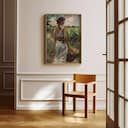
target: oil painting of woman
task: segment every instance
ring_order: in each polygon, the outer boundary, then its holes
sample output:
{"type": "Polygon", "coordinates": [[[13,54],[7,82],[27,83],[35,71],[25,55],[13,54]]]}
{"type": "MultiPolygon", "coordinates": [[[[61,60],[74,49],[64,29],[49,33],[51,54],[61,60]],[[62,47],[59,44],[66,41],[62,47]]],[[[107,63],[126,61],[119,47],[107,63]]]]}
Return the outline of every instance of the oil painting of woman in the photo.
{"type": "Polygon", "coordinates": [[[81,41],[80,26],[81,28],[80,19],[80,15],[70,15],[50,14],[46,16],[45,22],[47,26],[46,29],[45,38],[46,52],[46,58],[45,60],[47,64],[65,64],[76,63],[76,64],[81,62],[81,41]]]}

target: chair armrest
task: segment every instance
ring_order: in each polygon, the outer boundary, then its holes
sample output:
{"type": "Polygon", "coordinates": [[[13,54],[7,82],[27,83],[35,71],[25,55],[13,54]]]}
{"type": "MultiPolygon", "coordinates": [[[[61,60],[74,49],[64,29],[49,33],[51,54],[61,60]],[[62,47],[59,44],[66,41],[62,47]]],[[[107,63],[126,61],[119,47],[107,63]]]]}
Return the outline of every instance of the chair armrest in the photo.
{"type": "Polygon", "coordinates": [[[67,90],[69,90],[69,85],[71,84],[72,86],[75,82],[75,80],[71,80],[69,81],[65,81],[62,83],[63,87],[63,93],[67,90]]]}
{"type": "Polygon", "coordinates": [[[72,81],[66,81],[62,82],[65,84],[69,84],[77,82],[74,80],[70,80],[72,81]]]}

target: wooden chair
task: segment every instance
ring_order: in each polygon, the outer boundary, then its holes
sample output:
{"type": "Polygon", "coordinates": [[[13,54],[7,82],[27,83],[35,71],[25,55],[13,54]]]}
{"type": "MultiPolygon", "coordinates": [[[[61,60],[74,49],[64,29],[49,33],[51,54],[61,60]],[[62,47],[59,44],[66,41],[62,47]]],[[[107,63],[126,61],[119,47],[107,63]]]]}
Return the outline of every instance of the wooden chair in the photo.
{"type": "Polygon", "coordinates": [[[88,110],[88,97],[91,96],[93,97],[93,113],[95,113],[96,109],[96,75],[91,74],[87,75],[88,74],[74,74],[74,80],[72,81],[67,81],[63,82],[63,90],[62,88],[63,93],[62,106],[62,112],[63,116],[65,114],[66,104],[66,97],[72,97],[73,99],[73,111],[77,110],[76,109],[76,98],[84,98],[85,105],[84,110],[85,108],[84,112],[85,110],[85,118],[87,118],[88,110]],[[84,87],[84,88],[83,92],[79,91],[77,91],[78,82],[79,83],[83,83],[84,87]],[[93,89],[92,92],[88,92],[88,86],[90,86],[93,85],[93,89]],[[73,86],[73,87],[72,91],[70,91],[68,90],[69,86],[73,86]]]}

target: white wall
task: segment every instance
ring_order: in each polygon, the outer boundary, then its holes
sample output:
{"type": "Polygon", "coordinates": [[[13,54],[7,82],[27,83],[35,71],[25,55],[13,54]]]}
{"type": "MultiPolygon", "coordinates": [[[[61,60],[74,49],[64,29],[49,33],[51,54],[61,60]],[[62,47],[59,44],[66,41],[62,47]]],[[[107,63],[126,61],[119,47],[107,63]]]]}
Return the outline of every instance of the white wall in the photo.
{"type": "MultiPolygon", "coordinates": [[[[30,89],[35,89],[35,92],[30,90],[29,93],[36,93],[39,88],[43,87],[42,92],[45,86],[46,92],[49,93],[48,87],[48,83],[44,85],[44,79],[48,79],[49,82],[52,77],[55,82],[56,80],[55,75],[57,77],[61,75],[61,79],[71,79],[73,73],[93,73],[97,74],[97,76],[99,83],[97,91],[101,91],[101,87],[104,91],[104,93],[99,93],[97,99],[104,101],[105,99],[105,56],[101,55],[105,52],[105,1],[101,0],[52,0],[18,0],[18,6],[17,11],[18,11],[17,15],[18,15],[17,19],[18,23],[17,28],[17,82],[17,101],[16,99],[17,108],[23,109],[26,108],[28,109],[28,102],[24,102],[18,97],[23,98],[22,95],[30,97],[26,100],[28,101],[30,100],[29,104],[33,101],[32,95],[28,96],[25,91],[28,86],[31,85],[30,89]],[[44,57],[43,53],[44,51],[44,25],[43,21],[44,15],[49,13],[76,13],[82,15],[82,64],[78,65],[61,65],[57,66],[53,65],[45,65],[43,61],[44,57]],[[27,86],[25,82],[20,82],[27,79],[27,86]],[[19,90],[23,89],[21,94],[19,90]],[[39,85],[37,88],[37,81],[39,85]],[[42,82],[42,84],[38,82],[42,82]],[[24,88],[21,87],[24,86],[24,88]]],[[[54,93],[55,88],[53,86],[50,81],[50,87],[52,86],[53,88],[50,89],[50,92],[54,93]]],[[[60,85],[55,91],[60,91],[60,85]]],[[[61,98],[61,94],[57,96],[61,98]]],[[[39,103],[44,105],[44,102],[39,103]]],[[[40,101],[38,98],[35,100],[40,101]]],[[[54,97],[52,100],[55,101],[54,97]]]]}

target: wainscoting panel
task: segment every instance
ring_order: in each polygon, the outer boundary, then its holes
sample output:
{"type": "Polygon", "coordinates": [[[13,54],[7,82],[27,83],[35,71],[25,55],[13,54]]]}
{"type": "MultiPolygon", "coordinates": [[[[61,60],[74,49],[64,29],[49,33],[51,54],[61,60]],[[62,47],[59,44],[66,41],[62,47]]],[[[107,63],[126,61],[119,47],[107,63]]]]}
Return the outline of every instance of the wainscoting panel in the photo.
{"type": "Polygon", "coordinates": [[[51,80],[51,81],[40,79],[27,79],[25,80],[26,79],[19,81],[21,82],[20,85],[20,89],[19,89],[21,96],[21,101],[42,101],[57,100],[61,100],[62,92],[61,94],[62,90],[62,86],[61,88],[62,82],[63,81],[59,81],[51,80]],[[27,93],[30,91],[31,89],[31,93],[27,93]]]}
{"type": "MultiPolygon", "coordinates": [[[[31,74],[18,74],[17,77],[16,97],[16,109],[21,110],[50,110],[57,110],[62,109],[62,82],[66,80],[72,80],[73,76],[72,74],[35,74],[37,75],[31,74]]],[[[97,109],[105,109],[105,99],[106,101],[105,92],[105,87],[106,89],[105,82],[105,75],[97,75],[97,109]]],[[[77,108],[79,109],[83,109],[84,106],[82,98],[77,100],[78,103],[77,108]]],[[[67,98],[67,109],[72,109],[72,100],[71,98],[67,98]]],[[[92,107],[91,105],[92,103],[92,99],[89,99],[89,109],[93,108],[92,107]]],[[[79,89],[81,89],[80,87],[79,89]]]]}
{"type": "Polygon", "coordinates": [[[14,94],[14,79],[15,61],[15,56],[16,38],[16,7],[16,0],[0,0],[0,96],[4,96],[8,97],[12,96],[13,98],[14,94]]]}
{"type": "Polygon", "coordinates": [[[3,89],[8,90],[13,90],[14,88],[14,72],[12,71],[4,71],[3,74],[3,89]]]}

